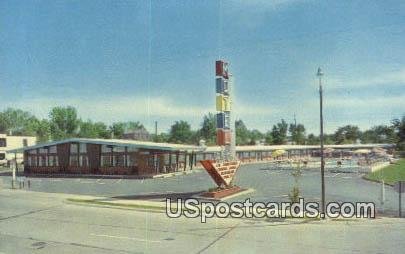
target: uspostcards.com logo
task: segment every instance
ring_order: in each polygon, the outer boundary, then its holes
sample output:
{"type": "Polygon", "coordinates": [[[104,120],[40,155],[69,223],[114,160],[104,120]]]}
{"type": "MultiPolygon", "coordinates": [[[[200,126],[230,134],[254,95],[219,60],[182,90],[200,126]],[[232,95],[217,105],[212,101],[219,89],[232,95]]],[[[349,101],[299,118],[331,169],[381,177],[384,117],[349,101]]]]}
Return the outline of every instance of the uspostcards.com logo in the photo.
{"type": "Polygon", "coordinates": [[[166,199],[166,215],[171,218],[178,218],[182,216],[189,218],[195,218],[200,217],[203,224],[208,220],[206,219],[215,217],[222,218],[230,217],[235,218],[319,218],[323,218],[327,217],[332,218],[336,218],[340,217],[347,218],[375,218],[375,204],[371,202],[359,202],[355,203],[347,202],[331,202],[326,205],[325,212],[320,212],[318,202],[304,202],[304,198],[300,198],[298,202],[294,203],[288,202],[270,202],[266,203],[262,202],[251,202],[249,198],[242,202],[235,202],[229,203],[221,202],[215,203],[207,201],[201,201],[191,198],[189,199],[177,199],[175,202],[170,199],[166,199]]]}

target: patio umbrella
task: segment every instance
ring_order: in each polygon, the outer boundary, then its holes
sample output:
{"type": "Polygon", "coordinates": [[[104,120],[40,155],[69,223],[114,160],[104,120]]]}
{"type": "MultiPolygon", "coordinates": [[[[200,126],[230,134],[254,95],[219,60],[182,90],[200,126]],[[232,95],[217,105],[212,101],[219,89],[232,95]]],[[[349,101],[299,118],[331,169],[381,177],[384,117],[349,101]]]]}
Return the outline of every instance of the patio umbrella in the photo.
{"type": "Polygon", "coordinates": [[[336,149],[330,148],[326,148],[325,150],[324,148],[324,153],[331,153],[336,149]]]}
{"type": "Polygon", "coordinates": [[[369,154],[371,151],[368,149],[358,149],[353,152],[355,154],[369,154]]]}
{"type": "Polygon", "coordinates": [[[377,154],[386,154],[386,150],[382,148],[380,148],[376,147],[372,149],[372,153],[373,152],[377,154]]]}
{"type": "Polygon", "coordinates": [[[283,155],[285,152],[286,154],[286,151],[282,149],[278,149],[280,150],[276,150],[272,152],[272,157],[277,157],[283,155]]]}

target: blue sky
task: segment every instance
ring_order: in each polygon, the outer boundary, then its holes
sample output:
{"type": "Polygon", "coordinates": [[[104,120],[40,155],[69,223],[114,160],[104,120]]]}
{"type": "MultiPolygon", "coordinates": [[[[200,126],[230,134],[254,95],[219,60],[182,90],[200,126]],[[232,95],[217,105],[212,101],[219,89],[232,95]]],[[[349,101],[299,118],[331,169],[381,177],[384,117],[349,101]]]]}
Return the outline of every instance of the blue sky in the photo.
{"type": "Polygon", "coordinates": [[[219,57],[228,60],[235,79],[235,116],[244,120],[248,128],[267,130],[282,118],[292,122],[295,113],[298,121],[304,123],[309,133],[319,131],[317,80],[315,76],[318,65],[325,71],[325,130],[332,133],[339,125],[355,124],[365,129],[378,124],[386,124],[405,113],[405,2],[401,0],[373,1],[277,0],[165,1],[68,1],[52,0],[12,1],[2,0],[0,4],[0,108],[15,107],[26,109],[41,117],[46,117],[51,107],[58,105],[72,105],[78,109],[81,118],[108,122],[127,120],[140,120],[151,130],[155,120],[159,120],[159,131],[166,131],[175,120],[188,120],[194,128],[198,127],[204,114],[215,111],[214,63],[219,57]]]}

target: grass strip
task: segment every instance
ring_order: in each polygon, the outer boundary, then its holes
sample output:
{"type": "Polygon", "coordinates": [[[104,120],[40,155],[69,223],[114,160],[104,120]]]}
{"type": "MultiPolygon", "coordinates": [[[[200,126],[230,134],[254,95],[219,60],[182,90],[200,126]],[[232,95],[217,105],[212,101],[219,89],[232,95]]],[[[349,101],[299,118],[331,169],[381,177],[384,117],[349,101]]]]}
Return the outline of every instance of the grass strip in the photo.
{"type": "Polygon", "coordinates": [[[383,179],[386,184],[393,185],[397,182],[400,181],[404,181],[405,179],[405,159],[400,159],[394,164],[388,165],[388,166],[374,172],[372,172],[364,176],[364,179],[377,182],[381,182],[383,179]]]}

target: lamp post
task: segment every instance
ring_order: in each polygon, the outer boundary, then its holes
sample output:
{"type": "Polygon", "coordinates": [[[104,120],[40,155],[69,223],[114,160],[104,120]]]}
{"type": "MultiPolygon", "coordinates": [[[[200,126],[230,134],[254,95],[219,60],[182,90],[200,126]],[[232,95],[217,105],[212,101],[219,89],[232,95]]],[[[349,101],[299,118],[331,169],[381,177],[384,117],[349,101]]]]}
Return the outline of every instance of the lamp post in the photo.
{"type": "Polygon", "coordinates": [[[324,216],[325,212],[325,184],[324,169],[325,165],[324,156],[324,145],[323,124],[323,97],[322,80],[322,76],[324,75],[320,67],[319,67],[316,75],[319,79],[319,85],[320,105],[320,138],[321,158],[321,208],[321,212],[324,216]]]}

